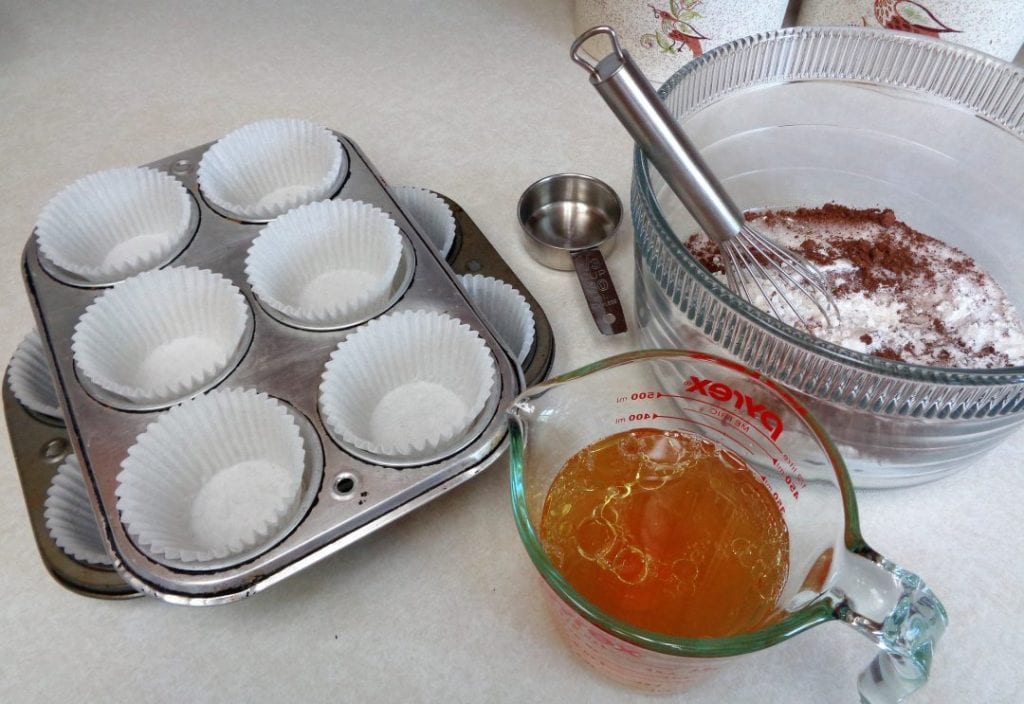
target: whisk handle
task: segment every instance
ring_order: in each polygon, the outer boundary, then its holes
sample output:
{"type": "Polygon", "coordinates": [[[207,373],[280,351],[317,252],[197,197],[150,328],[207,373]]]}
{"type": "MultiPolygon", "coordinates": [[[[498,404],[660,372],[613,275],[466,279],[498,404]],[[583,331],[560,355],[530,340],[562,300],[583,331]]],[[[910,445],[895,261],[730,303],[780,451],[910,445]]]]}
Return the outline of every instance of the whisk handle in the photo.
{"type": "Polygon", "coordinates": [[[616,33],[611,27],[599,26],[587,30],[574,42],[570,53],[573,60],[589,71],[592,84],[706,234],[719,243],[724,243],[739,233],[744,224],[742,213],[709,168],[697,149],[673,117],[628,53],[620,47],[616,33]],[[612,42],[613,52],[594,64],[590,64],[579,55],[582,44],[591,38],[603,34],[612,42]]]}

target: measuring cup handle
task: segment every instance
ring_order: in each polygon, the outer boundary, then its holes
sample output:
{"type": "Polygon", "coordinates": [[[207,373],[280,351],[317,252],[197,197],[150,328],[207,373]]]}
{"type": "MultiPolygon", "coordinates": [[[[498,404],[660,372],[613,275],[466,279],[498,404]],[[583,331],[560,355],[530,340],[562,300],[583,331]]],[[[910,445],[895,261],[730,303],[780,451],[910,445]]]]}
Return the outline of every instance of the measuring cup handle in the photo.
{"type": "Polygon", "coordinates": [[[593,318],[600,332],[604,335],[613,335],[626,332],[627,328],[622,306],[603,256],[597,248],[571,251],[571,256],[575,270],[593,318]]]}
{"type": "Polygon", "coordinates": [[[883,650],[858,677],[858,687],[862,702],[866,704],[896,704],[925,684],[928,678],[935,645],[944,631],[948,620],[944,607],[919,577],[897,566],[865,546],[853,552],[833,593],[838,597],[836,615],[877,644],[883,650]]]}

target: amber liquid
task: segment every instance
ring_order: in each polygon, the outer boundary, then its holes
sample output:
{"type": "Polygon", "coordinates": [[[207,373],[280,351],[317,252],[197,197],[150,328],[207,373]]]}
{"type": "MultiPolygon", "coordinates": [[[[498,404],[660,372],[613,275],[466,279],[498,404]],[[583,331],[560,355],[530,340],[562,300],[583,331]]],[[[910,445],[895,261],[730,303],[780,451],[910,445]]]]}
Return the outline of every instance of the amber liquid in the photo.
{"type": "Polygon", "coordinates": [[[636,627],[669,635],[689,637],[721,637],[754,630],[777,617],[777,605],[788,571],[789,536],[783,516],[762,480],[734,453],[710,441],[682,432],[651,429],[637,429],[604,438],[571,457],[554,480],[546,499],[541,526],[541,541],[557,568],[581,595],[605,612],[636,627]]]}

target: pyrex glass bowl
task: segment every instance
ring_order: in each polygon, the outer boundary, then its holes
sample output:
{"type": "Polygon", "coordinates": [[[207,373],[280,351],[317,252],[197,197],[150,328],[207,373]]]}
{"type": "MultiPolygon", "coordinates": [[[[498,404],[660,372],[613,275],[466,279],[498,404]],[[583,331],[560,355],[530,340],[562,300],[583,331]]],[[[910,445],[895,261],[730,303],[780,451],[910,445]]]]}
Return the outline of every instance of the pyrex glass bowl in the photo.
{"type": "MultiPolygon", "coordinates": [[[[832,201],[854,207],[891,207],[906,224],[964,250],[998,281],[1020,312],[1024,303],[1024,70],[960,46],[895,32],[857,28],[795,28],[744,39],[722,46],[685,66],[659,92],[742,209],[816,207],[832,201]]],[[[1024,423],[1024,367],[983,370],[945,369],[888,361],[826,343],[782,323],[736,297],[689,255],[680,241],[699,228],[638,149],[635,159],[631,206],[636,235],[637,305],[642,338],[647,345],[701,350],[730,356],[793,388],[837,443],[858,487],[901,486],[932,480],[967,466],[1024,423]]]]}

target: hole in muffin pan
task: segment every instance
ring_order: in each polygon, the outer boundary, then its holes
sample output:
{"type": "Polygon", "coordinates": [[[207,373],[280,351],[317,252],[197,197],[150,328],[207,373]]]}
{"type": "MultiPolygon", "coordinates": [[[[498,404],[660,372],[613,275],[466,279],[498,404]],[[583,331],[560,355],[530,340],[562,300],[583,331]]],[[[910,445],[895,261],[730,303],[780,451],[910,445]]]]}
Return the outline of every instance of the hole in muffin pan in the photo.
{"type": "MultiPolygon", "coordinates": [[[[48,259],[37,247],[36,256],[40,266],[49,276],[61,283],[72,287],[86,289],[95,289],[108,288],[130,277],[131,275],[96,281],[86,279],[74,273],[64,269],[48,259]]],[[[192,244],[199,231],[201,220],[200,208],[194,194],[186,186],[190,207],[190,219],[187,229],[189,234],[184,238],[181,244],[156,264],[136,273],[164,268],[171,264],[183,254],[192,244]]]]}
{"type": "Polygon", "coordinates": [[[61,463],[70,451],[70,447],[67,441],[63,438],[54,438],[45,443],[40,449],[39,453],[41,459],[45,462],[55,464],[61,463]]]}
{"type": "Polygon", "coordinates": [[[351,499],[358,484],[356,477],[349,473],[343,473],[336,477],[334,483],[334,493],[337,499],[351,499]]]}
{"type": "Polygon", "coordinates": [[[386,301],[379,309],[357,319],[340,325],[330,325],[318,326],[302,321],[297,320],[263,302],[254,292],[252,296],[257,302],[261,310],[276,321],[289,327],[316,332],[330,332],[352,328],[362,325],[371,320],[382,315],[394,307],[402,298],[411,286],[416,268],[416,256],[414,248],[407,235],[401,231],[402,241],[402,251],[398,269],[393,280],[391,292],[386,301]]]}

